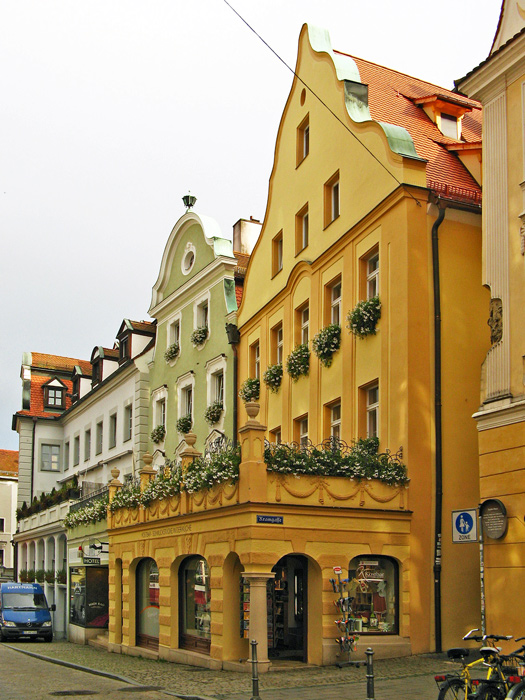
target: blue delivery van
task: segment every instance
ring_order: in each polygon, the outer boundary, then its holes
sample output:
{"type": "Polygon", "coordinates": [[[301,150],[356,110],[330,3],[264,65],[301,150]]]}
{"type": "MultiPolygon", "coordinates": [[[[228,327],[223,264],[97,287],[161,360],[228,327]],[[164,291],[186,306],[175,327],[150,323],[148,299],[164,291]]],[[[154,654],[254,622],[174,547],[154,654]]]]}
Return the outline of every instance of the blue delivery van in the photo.
{"type": "Polygon", "coordinates": [[[1,583],[0,588],[0,641],[6,641],[24,638],[32,639],[39,637],[50,643],[53,637],[52,622],[50,612],[54,612],[57,608],[54,604],[49,607],[41,585],[37,583],[1,583]]]}

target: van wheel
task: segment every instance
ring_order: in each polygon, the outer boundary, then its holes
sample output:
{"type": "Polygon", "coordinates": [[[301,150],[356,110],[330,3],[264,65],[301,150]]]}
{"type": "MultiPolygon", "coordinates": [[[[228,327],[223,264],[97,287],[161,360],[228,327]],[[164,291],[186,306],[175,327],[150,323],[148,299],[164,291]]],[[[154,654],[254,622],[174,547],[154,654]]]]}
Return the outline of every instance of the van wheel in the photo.
{"type": "Polygon", "coordinates": [[[53,641],[53,637],[46,637],[45,640],[46,643],[51,643],[53,641]]]}

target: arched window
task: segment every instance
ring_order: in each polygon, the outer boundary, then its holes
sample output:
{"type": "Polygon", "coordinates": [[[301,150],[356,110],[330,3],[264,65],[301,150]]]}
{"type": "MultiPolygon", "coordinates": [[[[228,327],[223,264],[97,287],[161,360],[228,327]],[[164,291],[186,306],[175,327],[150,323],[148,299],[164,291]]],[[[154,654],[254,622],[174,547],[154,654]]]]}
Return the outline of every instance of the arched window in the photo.
{"type": "Polygon", "coordinates": [[[158,568],[154,560],[149,557],[140,561],[136,571],[136,642],[137,646],[158,648],[159,636],[159,575],[158,568]]]}
{"type": "Polygon", "coordinates": [[[380,634],[398,634],[399,605],[398,584],[398,565],[393,559],[383,556],[365,555],[353,558],[349,565],[347,595],[351,598],[350,607],[350,617],[353,621],[354,631],[380,634]]]}
{"type": "Polygon", "coordinates": [[[209,654],[211,637],[210,629],[211,625],[210,604],[211,595],[209,569],[206,561],[203,557],[194,556],[185,560],[181,566],[179,575],[180,595],[180,647],[209,654]]]}

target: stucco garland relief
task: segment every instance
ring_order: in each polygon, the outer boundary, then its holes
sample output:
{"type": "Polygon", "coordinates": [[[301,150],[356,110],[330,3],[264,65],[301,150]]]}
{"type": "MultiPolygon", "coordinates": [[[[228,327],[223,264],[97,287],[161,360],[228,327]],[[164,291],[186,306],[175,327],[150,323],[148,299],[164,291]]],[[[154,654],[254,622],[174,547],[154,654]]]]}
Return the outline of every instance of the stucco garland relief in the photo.
{"type": "Polygon", "coordinates": [[[214,487],[213,489],[191,494],[189,500],[189,512],[193,512],[194,507],[207,510],[208,506],[213,507],[223,507],[223,501],[230,501],[236,496],[236,502],[239,502],[238,487],[238,483],[232,485],[229,481],[214,487]]]}
{"type": "Polygon", "coordinates": [[[353,490],[347,493],[337,493],[330,486],[330,482],[323,477],[310,477],[311,487],[305,490],[294,488],[290,485],[288,476],[277,474],[272,474],[269,479],[274,482],[276,487],[275,494],[275,500],[280,503],[282,499],[281,487],[288,494],[295,498],[306,499],[318,492],[318,501],[321,505],[325,505],[325,494],[335,501],[348,501],[354,499],[359,495],[359,506],[364,508],[367,495],[375,502],[383,504],[399,499],[399,509],[405,509],[405,495],[406,487],[402,486],[394,487],[388,487],[388,492],[383,497],[376,493],[374,487],[384,485],[374,480],[358,482],[353,490]]]}

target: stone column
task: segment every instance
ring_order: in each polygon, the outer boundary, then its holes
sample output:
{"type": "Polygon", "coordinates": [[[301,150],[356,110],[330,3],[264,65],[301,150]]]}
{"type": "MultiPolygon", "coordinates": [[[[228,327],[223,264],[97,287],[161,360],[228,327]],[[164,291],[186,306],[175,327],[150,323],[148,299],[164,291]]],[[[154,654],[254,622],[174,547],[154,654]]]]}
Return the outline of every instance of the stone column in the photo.
{"type": "Polygon", "coordinates": [[[257,651],[259,672],[264,673],[268,671],[271,663],[268,658],[267,614],[267,581],[274,578],[274,572],[258,573],[243,572],[241,575],[250,583],[250,608],[249,635],[250,641],[254,640],[258,642],[257,651]]]}
{"type": "Polygon", "coordinates": [[[153,459],[152,455],[147,452],[143,454],[142,460],[144,465],[139,471],[140,479],[140,486],[141,492],[145,490],[150,481],[154,478],[156,471],[151,467],[153,459]]]}
{"type": "Polygon", "coordinates": [[[255,420],[259,410],[259,404],[248,401],[245,405],[249,418],[245,425],[239,429],[239,433],[241,445],[241,457],[239,487],[239,494],[240,502],[267,502],[267,476],[266,465],[264,461],[264,444],[266,427],[255,420]]]}

